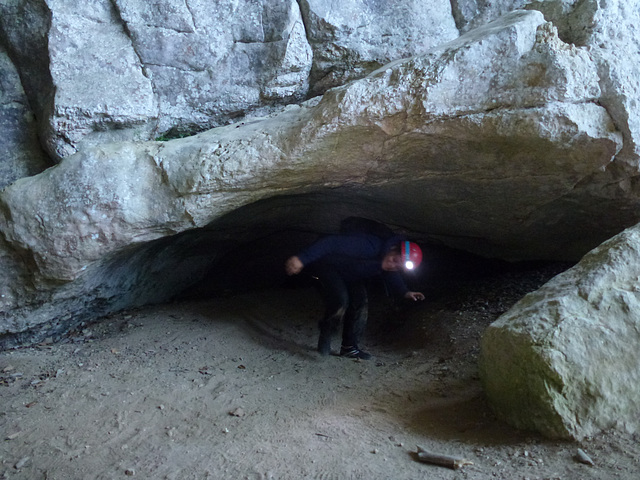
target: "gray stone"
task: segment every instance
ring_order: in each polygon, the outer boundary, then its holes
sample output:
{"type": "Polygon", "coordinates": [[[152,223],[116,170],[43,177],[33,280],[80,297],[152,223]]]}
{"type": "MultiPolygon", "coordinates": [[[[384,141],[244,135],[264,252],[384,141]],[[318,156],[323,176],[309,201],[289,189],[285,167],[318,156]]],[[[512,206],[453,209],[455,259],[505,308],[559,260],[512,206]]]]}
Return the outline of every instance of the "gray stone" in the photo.
{"type": "Polygon", "coordinates": [[[26,81],[25,88],[38,118],[43,145],[55,161],[88,146],[114,141],[147,140],[157,136],[176,137],[232,122],[256,110],[302,100],[309,92],[309,81],[313,81],[313,95],[362,76],[392,60],[416,54],[458,36],[448,2],[407,0],[400,2],[301,2],[304,18],[296,0],[261,1],[235,0],[220,2],[161,0],[142,2],[135,0],[91,0],[79,6],[68,0],[13,0],[0,4],[0,27],[26,81]]]}
{"type": "MultiPolygon", "coordinates": [[[[457,26],[461,32],[467,32],[495,20],[501,16],[506,14],[514,10],[525,8],[528,4],[535,3],[527,0],[451,0],[451,6],[453,15],[457,26]]],[[[544,0],[537,3],[548,3],[544,0]]]]}
{"type": "Polygon", "coordinates": [[[224,2],[156,0],[152,2],[140,2],[136,0],[116,0],[116,4],[129,32],[137,52],[156,90],[160,109],[159,132],[166,132],[172,129],[185,132],[199,131],[219,125],[273,101],[298,101],[308,93],[308,79],[312,57],[299,8],[294,0],[261,1],[237,0],[224,2]]]}
{"type": "Polygon", "coordinates": [[[294,0],[260,1],[239,0],[214,3],[192,0],[187,3],[168,0],[154,2],[91,0],[79,5],[69,0],[14,0],[0,5],[1,24],[8,45],[19,59],[18,65],[26,79],[25,91],[33,98],[44,144],[51,156],[58,160],[88,146],[117,141],[148,140],[158,135],[191,133],[224,123],[251,110],[278,101],[298,100],[307,93],[311,56],[298,6],[294,0]]]}
{"type": "MultiPolygon", "coordinates": [[[[589,217],[601,219],[598,229],[610,237],[620,232],[621,228],[637,224],[640,205],[636,183],[633,179],[639,175],[640,158],[637,138],[640,133],[637,103],[640,96],[640,9],[636,1],[615,0],[604,2],[573,0],[551,0],[527,2],[510,1],[459,0],[453,4],[454,13],[463,10],[466,16],[462,21],[456,16],[458,25],[463,31],[470,30],[489,19],[494,19],[511,7],[524,7],[541,11],[547,20],[557,27],[559,39],[572,48],[580,50],[591,59],[597,70],[601,92],[596,102],[607,110],[616,128],[623,136],[623,146],[613,162],[593,174],[589,180],[580,183],[572,192],[548,205],[544,212],[558,234],[549,240],[557,245],[559,250],[565,248],[560,231],[564,228],[567,234],[572,235],[579,229],[588,237],[591,229],[589,217]],[[561,217],[560,210],[573,209],[574,220],[562,225],[553,220],[561,217]]],[[[583,253],[596,246],[585,241],[583,253]]]]}
{"type": "Polygon", "coordinates": [[[55,160],[73,153],[79,148],[107,141],[131,139],[148,139],[154,124],[149,122],[158,116],[158,110],[151,82],[145,75],[137,54],[111,3],[105,0],[91,0],[80,4],[67,0],[41,0],[34,2],[15,0],[1,6],[2,25],[10,47],[16,54],[27,94],[34,98],[35,112],[40,119],[40,136],[46,150],[55,160]],[[31,26],[38,26],[37,35],[32,35],[31,26]],[[23,48],[24,43],[31,47],[23,48]]]}
{"type": "Polygon", "coordinates": [[[637,79],[640,75],[640,68],[637,60],[640,56],[640,9],[635,1],[614,0],[605,2],[574,0],[537,0],[533,1],[511,0],[488,1],[484,0],[455,0],[452,8],[462,31],[468,31],[495,19],[516,8],[525,8],[542,12],[546,20],[558,28],[558,36],[563,42],[576,47],[583,47],[597,66],[602,92],[598,101],[609,111],[616,124],[625,136],[625,147],[618,159],[620,167],[625,163],[629,173],[637,171],[638,159],[637,139],[640,114],[635,106],[640,93],[640,85],[637,79]]]}
{"type": "Polygon", "coordinates": [[[389,2],[374,2],[359,0],[352,0],[337,2],[322,0],[301,0],[300,3],[314,56],[313,61],[312,90],[314,94],[322,93],[329,88],[342,85],[351,80],[361,78],[372,71],[391,61],[425,53],[429,49],[458,37],[459,33],[454,22],[449,1],[435,0],[408,0],[389,2]]]}
{"type": "Polygon", "coordinates": [[[497,414],[506,421],[519,428],[538,431],[552,437],[580,439],[613,428],[634,432],[640,428],[640,367],[638,348],[640,340],[640,229],[639,225],[630,228],[588,253],[576,266],[554,278],[537,291],[528,295],[490,326],[483,335],[480,369],[486,393],[497,414]]]}
{"type": "Polygon", "coordinates": [[[0,44],[0,133],[0,190],[20,178],[36,174],[44,170],[48,166],[45,155],[38,142],[36,121],[30,109],[17,72],[6,52],[0,44]]]}

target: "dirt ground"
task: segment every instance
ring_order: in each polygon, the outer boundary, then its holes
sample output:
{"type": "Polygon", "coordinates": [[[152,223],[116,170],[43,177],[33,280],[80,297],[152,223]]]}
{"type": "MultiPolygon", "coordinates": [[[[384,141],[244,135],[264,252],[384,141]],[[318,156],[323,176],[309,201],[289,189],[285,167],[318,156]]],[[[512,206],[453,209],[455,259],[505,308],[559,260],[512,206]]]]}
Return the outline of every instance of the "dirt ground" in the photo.
{"type": "Polygon", "coordinates": [[[628,480],[640,478],[638,437],[610,432],[578,443],[547,440],[535,434],[515,431],[496,420],[484,400],[476,368],[481,333],[485,327],[526,292],[538,287],[551,273],[543,268],[473,279],[427,292],[428,300],[407,308],[393,307],[385,298],[372,295],[370,323],[364,345],[375,357],[368,361],[356,361],[334,356],[320,358],[314,350],[321,305],[313,288],[279,288],[206,300],[191,300],[119,313],[48,344],[0,352],[0,478],[19,479],[274,479],[619,479],[628,480]],[[438,453],[460,457],[473,463],[456,470],[416,461],[417,446],[438,453]],[[578,447],[594,461],[592,466],[576,460],[578,447]]]}

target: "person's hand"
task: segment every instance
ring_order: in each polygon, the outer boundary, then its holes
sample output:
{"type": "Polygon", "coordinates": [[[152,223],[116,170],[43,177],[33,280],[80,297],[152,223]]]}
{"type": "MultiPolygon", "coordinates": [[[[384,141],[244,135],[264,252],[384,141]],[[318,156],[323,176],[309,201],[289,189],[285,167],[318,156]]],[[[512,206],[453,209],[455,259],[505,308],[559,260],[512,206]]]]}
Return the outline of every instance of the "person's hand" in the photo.
{"type": "Polygon", "coordinates": [[[409,291],[403,296],[407,299],[415,301],[421,300],[425,300],[425,296],[420,292],[415,292],[409,291]]]}
{"type": "Polygon", "coordinates": [[[303,263],[300,260],[297,256],[293,256],[288,259],[285,263],[285,270],[288,275],[295,275],[300,273],[304,267],[303,263]]]}

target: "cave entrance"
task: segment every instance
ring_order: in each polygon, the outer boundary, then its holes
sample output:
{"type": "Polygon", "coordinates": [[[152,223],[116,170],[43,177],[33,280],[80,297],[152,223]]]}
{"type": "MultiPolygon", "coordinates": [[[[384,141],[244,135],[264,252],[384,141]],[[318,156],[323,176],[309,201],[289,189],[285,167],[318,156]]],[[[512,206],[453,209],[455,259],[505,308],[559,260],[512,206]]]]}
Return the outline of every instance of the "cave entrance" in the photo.
{"type": "Polygon", "coordinates": [[[306,276],[286,277],[284,270],[285,260],[322,235],[336,233],[342,219],[351,216],[368,217],[368,212],[376,210],[376,218],[420,244],[424,253],[424,262],[418,270],[407,278],[409,289],[424,292],[428,300],[415,305],[390,302],[380,284],[372,283],[370,290],[370,318],[375,325],[377,311],[384,312],[379,323],[384,323],[384,317],[420,314],[434,309],[455,310],[460,305],[472,304],[484,308],[483,319],[494,319],[524,295],[570,265],[560,263],[530,262],[514,263],[496,259],[490,259],[445,246],[426,235],[408,228],[409,223],[384,222],[400,209],[393,205],[377,210],[372,207],[372,199],[342,192],[331,192],[269,199],[242,207],[206,226],[159,239],[121,252],[113,258],[94,267],[91,273],[96,282],[91,291],[74,296],[68,303],[67,314],[48,335],[59,333],[84,321],[91,321],[119,311],[147,305],[212,299],[271,289],[314,288],[306,276]]]}

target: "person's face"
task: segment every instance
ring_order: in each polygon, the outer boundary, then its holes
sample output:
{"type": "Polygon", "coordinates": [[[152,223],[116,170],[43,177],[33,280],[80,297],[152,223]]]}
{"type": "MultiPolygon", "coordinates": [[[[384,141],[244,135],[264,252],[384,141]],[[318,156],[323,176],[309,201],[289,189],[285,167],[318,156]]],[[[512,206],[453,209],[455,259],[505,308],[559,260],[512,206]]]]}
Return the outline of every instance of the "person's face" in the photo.
{"type": "Polygon", "coordinates": [[[382,261],[382,269],[385,271],[398,271],[402,269],[402,257],[399,251],[392,250],[385,255],[382,261]]]}

